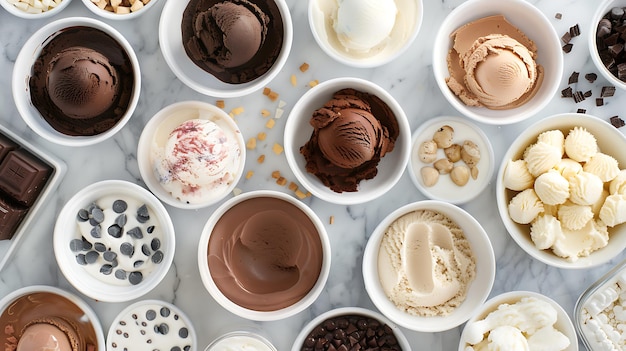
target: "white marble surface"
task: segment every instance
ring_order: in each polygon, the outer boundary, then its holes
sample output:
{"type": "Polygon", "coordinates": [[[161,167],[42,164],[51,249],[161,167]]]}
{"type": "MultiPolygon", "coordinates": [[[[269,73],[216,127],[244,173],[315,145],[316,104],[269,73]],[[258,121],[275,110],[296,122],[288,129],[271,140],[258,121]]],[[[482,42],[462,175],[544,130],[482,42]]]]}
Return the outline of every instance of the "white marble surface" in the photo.
{"type": "MultiPolygon", "coordinates": [[[[74,0],[66,10],[52,18],[44,20],[23,20],[0,10],[0,122],[25,138],[59,156],[68,164],[68,171],[62,183],[10,263],[0,274],[0,297],[20,287],[37,284],[53,285],[75,292],[57,268],[52,249],[52,230],[56,216],[67,199],[83,187],[96,181],[108,179],[122,179],[142,184],[135,157],[138,138],[146,121],[161,108],[173,102],[190,99],[215,102],[214,98],[200,95],[181,83],[167,66],[160,51],[157,35],[158,21],[164,0],[137,20],[130,22],[108,21],[126,36],[136,51],[142,66],[143,84],[139,105],[129,124],[112,139],[97,145],[77,149],[50,144],[33,133],[21,119],[14,105],[10,88],[11,70],[21,46],[34,31],[49,21],[68,16],[95,16],[78,0],[74,0]]],[[[244,191],[256,189],[272,189],[289,192],[286,188],[276,185],[269,174],[277,169],[290,180],[295,180],[283,155],[277,156],[270,151],[273,142],[282,143],[282,128],[290,108],[307,89],[306,83],[311,79],[325,80],[340,76],[354,76],[368,79],[387,89],[403,106],[414,129],[427,119],[442,115],[458,115],[444,99],[436,85],[431,71],[431,49],[438,24],[462,0],[424,0],[425,20],[416,42],[402,57],[387,65],[374,69],[355,69],[338,64],[322,53],[313,40],[306,17],[307,0],[288,0],[295,29],[294,44],[290,58],[283,71],[269,85],[287,103],[285,116],[268,134],[268,139],[248,154],[246,169],[256,171],[252,179],[240,181],[239,187],[244,191]],[[306,73],[299,72],[298,68],[305,61],[312,66],[306,73]],[[260,165],[255,161],[261,152],[267,155],[266,163],[260,165]],[[289,79],[293,73],[298,77],[298,87],[292,87],[289,79]]],[[[289,350],[302,325],[320,313],[339,306],[372,306],[363,286],[361,271],[361,257],[367,238],[380,220],[401,205],[424,199],[405,173],[394,189],[378,200],[363,205],[351,206],[332,205],[313,198],[305,200],[326,224],[333,248],[331,273],[325,289],[311,309],[283,321],[259,323],[268,333],[279,350],[289,350]],[[332,214],[334,223],[327,221],[332,214]]],[[[600,267],[573,271],[552,268],[532,259],[511,240],[497,214],[495,206],[495,182],[476,199],[462,207],[477,218],[491,238],[497,259],[497,274],[491,296],[510,290],[529,290],[543,293],[560,303],[571,315],[577,298],[583,290],[622,257],[600,267]]],[[[144,297],[161,299],[172,302],[190,315],[198,332],[199,350],[205,347],[224,327],[237,324],[250,325],[255,323],[237,318],[217,305],[202,286],[195,257],[201,229],[214,207],[193,211],[168,207],[177,231],[177,250],[173,266],[164,281],[144,297]]],[[[586,44],[589,20],[596,7],[596,0],[540,0],[532,2],[546,14],[560,36],[574,24],[580,24],[582,35],[573,39],[573,52],[564,55],[565,67],[561,85],[565,89],[569,75],[573,70],[582,72],[578,90],[593,89],[594,97],[607,82],[601,77],[592,85],[581,77],[586,73],[595,72],[586,44]],[[554,19],[557,12],[564,14],[561,20],[554,19]]],[[[605,118],[618,114],[626,96],[626,92],[618,91],[614,97],[606,99],[606,106],[596,107],[593,98],[578,104],[556,95],[550,105],[527,122],[503,127],[481,125],[493,144],[497,163],[510,142],[526,125],[544,116],[586,108],[589,113],[605,118]]],[[[242,105],[246,112],[236,117],[246,139],[263,130],[265,121],[258,112],[264,107],[274,112],[277,105],[258,92],[242,98],[226,100],[226,111],[242,105]]],[[[415,350],[456,350],[461,327],[445,332],[433,333],[405,332],[415,350]]],[[[110,304],[86,299],[97,312],[106,331],[116,315],[129,303],[110,304]]],[[[0,249],[6,249],[6,243],[0,243],[0,249]]]]}

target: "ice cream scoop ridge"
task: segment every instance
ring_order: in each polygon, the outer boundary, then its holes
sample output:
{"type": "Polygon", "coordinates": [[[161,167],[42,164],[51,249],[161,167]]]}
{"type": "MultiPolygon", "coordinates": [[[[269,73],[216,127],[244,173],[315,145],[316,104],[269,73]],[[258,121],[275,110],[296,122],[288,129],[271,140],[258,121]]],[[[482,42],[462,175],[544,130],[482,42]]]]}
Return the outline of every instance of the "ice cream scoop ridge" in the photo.
{"type": "Polygon", "coordinates": [[[47,86],[51,101],[64,113],[73,118],[81,119],[94,117],[103,113],[113,105],[118,95],[118,83],[117,72],[104,55],[92,49],[81,47],[72,47],[60,52],[53,58],[48,67],[47,86]]]}

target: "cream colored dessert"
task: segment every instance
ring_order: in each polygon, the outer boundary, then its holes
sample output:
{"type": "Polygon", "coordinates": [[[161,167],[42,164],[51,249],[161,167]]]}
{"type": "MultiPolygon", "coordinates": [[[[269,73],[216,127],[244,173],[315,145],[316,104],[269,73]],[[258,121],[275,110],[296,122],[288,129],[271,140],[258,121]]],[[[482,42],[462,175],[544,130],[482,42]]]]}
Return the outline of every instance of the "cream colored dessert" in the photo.
{"type": "Polygon", "coordinates": [[[468,286],[475,276],[475,258],[461,228],[443,214],[428,210],[418,210],[401,216],[389,226],[381,242],[378,258],[379,279],[388,298],[400,309],[412,315],[425,316],[439,316],[448,315],[465,300],[468,286]]]}
{"type": "Polygon", "coordinates": [[[596,137],[584,128],[574,127],[566,134],[559,130],[552,130],[541,133],[535,142],[526,148],[521,159],[507,161],[502,180],[504,187],[514,192],[508,205],[509,216],[514,222],[530,226],[530,238],[539,250],[551,249],[553,253],[570,261],[574,261],[606,246],[609,239],[608,229],[626,222],[626,170],[620,170],[618,162],[612,156],[602,153],[598,147],[596,137]]]}
{"type": "Polygon", "coordinates": [[[484,319],[469,323],[465,327],[466,344],[465,351],[478,350],[505,350],[509,351],[518,350],[551,350],[555,351],[564,350],[569,346],[571,342],[568,337],[555,328],[558,319],[557,310],[550,303],[534,297],[525,297],[512,304],[506,303],[500,304],[497,309],[489,313],[484,319]]]}
{"type": "Polygon", "coordinates": [[[495,15],[476,20],[461,27],[451,34],[454,44],[448,55],[448,67],[450,75],[446,80],[449,88],[468,106],[483,106],[490,109],[508,109],[518,107],[533,97],[541,84],[543,77],[543,67],[536,63],[537,50],[535,43],[517,28],[507,21],[503,15],[495,15]]]}

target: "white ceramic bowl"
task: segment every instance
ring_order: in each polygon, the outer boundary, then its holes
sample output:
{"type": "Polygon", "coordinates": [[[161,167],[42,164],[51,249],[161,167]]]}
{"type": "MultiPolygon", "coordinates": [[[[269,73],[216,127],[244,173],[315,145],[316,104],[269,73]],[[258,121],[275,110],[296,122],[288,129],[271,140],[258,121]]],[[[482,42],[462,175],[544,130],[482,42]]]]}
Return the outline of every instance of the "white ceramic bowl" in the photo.
{"type": "Polygon", "coordinates": [[[423,0],[395,0],[398,11],[393,28],[390,35],[387,39],[387,44],[380,48],[367,53],[348,52],[339,41],[333,27],[330,17],[336,15],[336,6],[330,5],[328,1],[322,0],[309,1],[308,12],[309,25],[314,38],[319,46],[328,56],[345,65],[362,68],[369,68],[383,65],[392,61],[401,55],[411,46],[418,34],[423,20],[423,0]]]}
{"type": "Polygon", "coordinates": [[[18,17],[26,19],[41,19],[48,18],[55,15],[59,13],[68,6],[71,0],[63,0],[60,4],[53,8],[49,10],[37,13],[31,13],[18,8],[7,0],[1,0],[0,4],[6,11],[18,17]]]}
{"type": "MultiPolygon", "coordinates": [[[[98,317],[94,310],[84,301],[78,296],[57,287],[41,285],[36,285],[19,288],[0,299],[0,314],[4,313],[6,309],[18,302],[18,300],[23,302],[27,300],[29,295],[35,297],[27,303],[21,305],[24,310],[20,312],[26,315],[36,316],[30,318],[51,317],[60,317],[64,318],[71,323],[93,329],[93,337],[97,345],[95,351],[105,351],[106,347],[104,333],[98,317]],[[48,298],[50,296],[64,304],[45,301],[42,297],[48,298]],[[54,313],[45,313],[46,310],[54,310],[54,313]],[[36,306],[30,306],[36,304],[36,306]]],[[[20,332],[20,329],[16,328],[16,334],[20,332]]]]}
{"type": "Polygon", "coordinates": [[[308,335],[319,325],[328,319],[344,316],[356,315],[374,319],[387,325],[393,332],[398,342],[398,344],[402,350],[411,350],[411,346],[400,328],[385,316],[377,312],[361,307],[342,307],[330,310],[319,315],[305,325],[294,341],[291,351],[300,351],[308,335]]]}
{"type": "Polygon", "coordinates": [[[597,9],[589,23],[588,38],[588,45],[591,58],[597,69],[602,75],[606,79],[617,88],[626,89],[626,82],[619,79],[606,68],[601,59],[598,50],[596,40],[596,34],[599,21],[614,7],[626,7],[626,0],[605,0],[597,5],[597,9]]]}
{"type": "Polygon", "coordinates": [[[181,27],[182,15],[189,2],[188,0],[167,1],[163,9],[159,25],[159,41],[162,53],[167,64],[174,73],[184,84],[198,92],[209,96],[221,98],[231,98],[247,95],[264,87],[280,72],[287,60],[291,49],[293,38],[293,29],[291,17],[288,6],[284,0],[274,0],[280,12],[283,22],[284,34],[282,48],[274,64],[265,74],[250,82],[239,84],[230,84],[221,81],[192,62],[186,53],[182,43],[181,27]]]}
{"type": "Polygon", "coordinates": [[[172,206],[184,209],[197,209],[207,207],[220,201],[233,191],[242,175],[245,163],[246,151],[245,142],[238,126],[228,114],[214,105],[199,101],[181,101],[164,107],[151,118],[145,126],[139,139],[137,156],[139,169],[141,175],[148,188],[162,201],[172,206]],[[197,118],[210,120],[232,133],[240,148],[239,162],[236,169],[232,171],[234,178],[226,187],[211,192],[211,196],[200,202],[187,203],[178,199],[163,187],[155,175],[151,152],[155,145],[154,138],[157,133],[167,135],[182,122],[197,118]]]}
{"type": "Polygon", "coordinates": [[[62,273],[71,284],[82,293],[96,300],[108,302],[126,302],[144,295],[149,292],[159,284],[168,272],[174,257],[175,247],[175,234],[173,225],[169,215],[162,203],[147,190],[133,183],[119,180],[107,180],[94,183],[82,189],[69,199],[59,214],[54,229],[53,244],[56,260],[62,273]],[[72,247],[72,240],[81,238],[80,223],[78,214],[81,209],[88,209],[95,201],[105,212],[105,221],[102,225],[100,239],[90,234],[82,235],[92,243],[87,249],[79,250],[72,247]],[[128,220],[119,240],[110,238],[108,221],[118,214],[110,211],[111,201],[115,199],[127,200],[128,206],[126,213],[128,220]],[[143,204],[147,206],[150,216],[145,226],[154,225],[156,229],[151,234],[148,228],[142,228],[143,238],[138,240],[136,236],[131,236],[128,232],[136,227],[142,227],[133,219],[137,217],[136,209],[143,204]],[[78,256],[87,252],[102,252],[92,264],[79,264],[78,256]],[[113,266],[110,259],[106,259],[103,251],[96,248],[96,243],[103,243],[106,250],[116,252],[119,266],[113,266]],[[139,284],[131,283],[131,272],[142,270],[143,277],[139,284]],[[132,244],[132,259],[121,256],[128,256],[121,247],[126,243],[132,244]],[[116,272],[120,268],[126,269],[125,279],[117,279],[116,272]],[[111,265],[112,273],[104,274],[99,270],[107,264],[111,265]],[[158,247],[151,246],[154,237],[160,240],[158,247]],[[129,267],[134,265],[140,259],[143,263],[139,268],[129,267]],[[158,261],[157,250],[162,252],[161,260],[154,263],[153,259],[158,261]],[[150,250],[148,254],[143,253],[144,248],[150,250]]]}
{"type": "MultiPolygon", "coordinates": [[[[250,320],[261,321],[270,321],[283,319],[294,315],[309,307],[316,299],[322,291],[329,276],[331,259],[331,251],[330,242],[325,227],[317,215],[307,206],[302,202],[291,196],[280,192],[268,190],[258,190],[241,194],[226,201],[215,210],[206,223],[201,234],[198,250],[198,262],[201,279],[206,289],[217,302],[227,310],[239,316],[250,320]],[[212,276],[208,261],[208,256],[209,243],[214,227],[223,215],[233,207],[243,202],[259,198],[271,198],[281,200],[303,212],[311,221],[318,232],[323,256],[321,264],[321,270],[316,282],[306,295],[296,302],[288,306],[276,310],[262,311],[250,309],[239,305],[230,299],[218,287],[212,276]]],[[[259,211],[268,210],[259,207],[259,211]]],[[[261,299],[263,294],[259,293],[261,299]]]]}
{"type": "Polygon", "coordinates": [[[276,347],[264,336],[251,331],[242,330],[240,331],[232,331],[224,334],[215,339],[206,347],[204,351],[219,351],[227,349],[236,349],[251,348],[258,351],[277,351],[276,347]]]}
{"type": "Polygon", "coordinates": [[[129,13],[120,14],[100,8],[91,0],[82,0],[83,4],[92,12],[97,15],[105,19],[110,20],[129,20],[136,19],[140,16],[146,13],[150,8],[154,7],[159,0],[151,0],[140,9],[136,11],[132,11],[129,13]]]}
{"type": "Polygon", "coordinates": [[[549,303],[557,312],[557,320],[554,326],[557,330],[564,334],[570,341],[570,345],[564,351],[578,351],[578,339],[573,325],[567,313],[558,303],[546,296],[535,292],[527,291],[510,291],[491,298],[483,304],[467,322],[461,335],[459,343],[458,351],[465,351],[467,346],[468,325],[484,319],[489,313],[494,311],[502,304],[513,304],[519,302],[522,298],[529,297],[535,298],[549,303]]]}
{"type": "Polygon", "coordinates": [[[560,268],[583,269],[599,265],[607,262],[621,253],[626,247],[626,225],[620,225],[609,229],[610,240],[607,246],[593,252],[588,256],[579,258],[573,262],[557,256],[550,250],[539,250],[532,241],[530,235],[530,226],[518,224],[511,219],[508,212],[508,205],[513,196],[517,193],[504,188],[503,181],[504,171],[508,161],[520,159],[526,147],[536,142],[538,135],[545,131],[559,129],[566,135],[575,126],[584,127],[596,137],[599,148],[602,152],[612,156],[618,161],[621,169],[626,168],[626,137],[618,130],[607,122],[593,116],[581,114],[567,113],[546,117],[531,125],[514,140],[504,155],[496,179],[496,197],[499,214],[509,234],[518,245],[531,256],[540,261],[549,265],[560,268]]]}
{"type": "Polygon", "coordinates": [[[563,70],[563,55],[559,38],[555,30],[545,15],[530,3],[522,0],[501,1],[497,0],[471,0],[461,4],[449,13],[441,24],[437,33],[433,50],[433,72],[436,82],[447,101],[462,114],[479,122],[489,124],[502,125],[516,123],[533,116],[543,108],[553,99],[561,81],[563,70]],[[537,45],[537,63],[544,67],[544,77],[541,86],[534,97],[524,104],[516,108],[504,110],[493,110],[482,107],[475,107],[467,106],[447,87],[446,78],[450,76],[447,63],[447,55],[452,46],[450,34],[460,27],[472,21],[495,14],[503,14],[508,21],[525,33],[537,45]]]}
{"type": "Polygon", "coordinates": [[[197,337],[195,329],[189,317],[178,307],[168,302],[152,299],[138,301],[128,306],[121,311],[112,322],[107,335],[107,350],[126,349],[137,347],[142,349],[140,344],[150,339],[150,345],[144,344],[143,349],[175,350],[177,346],[179,350],[195,351],[200,349],[197,344],[197,337]]]}
{"type": "Polygon", "coordinates": [[[308,91],[299,99],[293,107],[286,122],[284,133],[284,143],[285,153],[289,166],[300,183],[315,196],[325,201],[337,204],[346,205],[364,203],[376,199],[389,191],[401,177],[408,162],[410,153],[411,133],[409,124],[405,113],[397,101],[381,87],[371,82],[358,78],[345,77],[332,79],[321,83],[308,91]],[[386,103],[394,114],[399,126],[399,134],[392,152],[385,154],[378,165],[378,173],[374,178],[362,181],[358,184],[358,191],[337,193],[325,185],[314,175],[306,171],[306,160],[300,153],[300,148],[310,139],[313,129],[309,122],[315,110],[320,108],[331,99],[334,93],[344,88],[350,88],[376,96],[386,103]]]}
{"type": "MultiPolygon", "coordinates": [[[[479,126],[464,118],[449,116],[442,116],[427,120],[413,132],[411,154],[407,168],[410,177],[417,189],[430,199],[444,201],[454,204],[461,204],[469,202],[483,192],[490,183],[494,168],[494,152],[488,138],[479,126]],[[420,160],[418,151],[421,144],[426,141],[432,140],[434,133],[440,128],[447,125],[454,129],[453,143],[462,145],[465,140],[473,141],[480,149],[480,160],[476,167],[479,171],[476,180],[470,176],[468,183],[463,186],[459,186],[454,183],[449,175],[440,175],[436,184],[429,187],[425,185],[421,172],[422,167],[433,166],[433,163],[425,163],[420,160]]],[[[437,149],[437,159],[447,158],[443,149],[437,149]]],[[[455,162],[455,166],[464,164],[463,160],[455,162]]]]}
{"type": "Polygon", "coordinates": [[[367,243],[363,257],[363,274],[366,291],[374,304],[383,314],[395,323],[408,329],[423,332],[437,332],[451,329],[460,325],[469,319],[472,314],[482,305],[489,295],[494,282],[496,265],[493,249],[489,238],[479,222],[468,213],[459,207],[442,201],[426,200],[408,204],[399,208],[384,218],[374,230],[367,243]],[[476,261],[475,279],[470,283],[465,300],[447,316],[435,316],[429,317],[412,315],[397,307],[387,296],[380,282],[378,266],[378,258],[381,242],[387,229],[395,220],[404,215],[419,210],[431,210],[443,214],[457,224],[462,230],[470,246],[476,261]]]}
{"type": "Polygon", "coordinates": [[[141,87],[141,81],[140,66],[133,48],[123,35],[111,26],[98,20],[85,17],[71,17],[56,20],[45,25],[34,33],[26,42],[20,51],[16,59],[12,79],[12,88],[14,100],[18,111],[28,126],[43,138],[51,142],[62,145],[76,147],[91,145],[101,142],[111,137],[124,127],[133,114],[138,103],[141,87]],[[133,68],[134,87],[130,101],[125,113],[115,125],[105,132],[91,136],[73,136],[61,133],[53,128],[44,120],[39,112],[31,102],[29,80],[33,64],[38,57],[42,49],[49,41],[55,35],[67,28],[75,27],[84,26],[95,28],[107,34],[117,41],[126,52],[133,68]]]}

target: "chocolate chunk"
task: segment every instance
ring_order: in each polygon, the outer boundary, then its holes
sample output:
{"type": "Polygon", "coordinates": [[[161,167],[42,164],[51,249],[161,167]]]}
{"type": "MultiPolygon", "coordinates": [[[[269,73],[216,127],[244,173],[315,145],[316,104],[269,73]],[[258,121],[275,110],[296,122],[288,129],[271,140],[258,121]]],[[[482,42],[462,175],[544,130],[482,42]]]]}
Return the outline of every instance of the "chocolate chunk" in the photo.
{"type": "Polygon", "coordinates": [[[0,197],[0,240],[6,240],[11,239],[22,221],[25,217],[28,211],[28,208],[16,203],[6,200],[2,197],[0,197]]]}
{"type": "Polygon", "coordinates": [[[14,142],[4,135],[0,134],[0,160],[4,159],[9,152],[19,148],[19,145],[14,142]]]}
{"type": "Polygon", "coordinates": [[[602,98],[596,98],[596,106],[603,106],[604,104],[604,99],[602,98]]]}
{"type": "Polygon", "coordinates": [[[601,92],[601,97],[609,97],[613,96],[616,90],[615,86],[603,86],[601,92]]]}
{"type": "Polygon", "coordinates": [[[569,44],[565,44],[562,48],[562,50],[566,53],[570,53],[572,51],[573,45],[572,43],[567,43],[569,44]]]}
{"type": "Polygon", "coordinates": [[[622,53],[624,49],[624,45],[621,43],[617,43],[608,47],[609,53],[614,57],[616,57],[622,53]]]}
{"type": "Polygon", "coordinates": [[[559,20],[562,19],[562,14],[557,12],[555,15],[555,18],[559,20]]]}
{"type": "Polygon", "coordinates": [[[577,109],[577,113],[581,114],[585,114],[586,113],[586,109],[577,109]]]}
{"type": "Polygon", "coordinates": [[[578,82],[579,76],[579,72],[574,71],[572,73],[568,79],[568,84],[573,84],[578,82]]]}
{"type": "Polygon", "coordinates": [[[10,195],[14,200],[23,205],[28,206],[32,205],[45,185],[49,177],[52,172],[52,168],[29,152],[23,149],[18,149],[9,152],[0,164],[0,189],[10,195]]]}
{"type": "Polygon", "coordinates": [[[589,73],[585,74],[585,79],[589,81],[591,83],[595,82],[595,81],[597,78],[597,74],[593,73],[589,73]]]}
{"type": "Polygon", "coordinates": [[[610,123],[616,128],[620,128],[626,125],[625,121],[617,116],[612,116],[610,119],[610,123]]]}
{"type": "Polygon", "coordinates": [[[567,87],[561,91],[561,96],[564,97],[573,97],[573,89],[571,87],[567,87]]]}
{"type": "Polygon", "coordinates": [[[569,32],[572,38],[580,35],[580,29],[578,24],[573,25],[575,26],[570,27],[569,32]]]}
{"type": "Polygon", "coordinates": [[[576,103],[577,103],[581,102],[585,100],[585,98],[584,94],[580,91],[576,91],[573,95],[573,98],[576,103]]]}
{"type": "Polygon", "coordinates": [[[592,96],[592,92],[593,91],[589,90],[585,92],[584,91],[583,95],[586,99],[587,98],[592,96]]]}
{"type": "Polygon", "coordinates": [[[562,41],[566,44],[570,42],[572,38],[570,33],[568,32],[566,32],[561,38],[562,41]]]}

